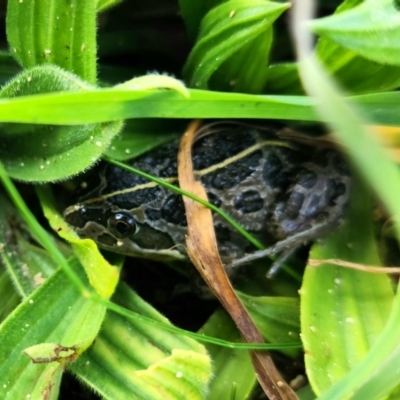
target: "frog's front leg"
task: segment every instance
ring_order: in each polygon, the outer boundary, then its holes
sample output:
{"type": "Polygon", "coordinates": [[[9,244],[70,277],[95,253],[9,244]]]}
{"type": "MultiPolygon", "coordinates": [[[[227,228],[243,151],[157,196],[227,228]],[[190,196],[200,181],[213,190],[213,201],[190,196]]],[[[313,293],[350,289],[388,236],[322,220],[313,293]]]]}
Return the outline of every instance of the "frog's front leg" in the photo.
{"type": "Polygon", "coordinates": [[[265,249],[248,254],[226,265],[226,269],[230,273],[234,272],[238,267],[249,264],[256,260],[270,256],[278,255],[278,257],[273,263],[267,275],[268,277],[272,277],[289,258],[301,247],[317,238],[325,236],[339,225],[342,219],[343,213],[341,209],[337,208],[334,213],[332,211],[328,218],[316,223],[308,228],[283,239],[270,246],[265,249]]]}

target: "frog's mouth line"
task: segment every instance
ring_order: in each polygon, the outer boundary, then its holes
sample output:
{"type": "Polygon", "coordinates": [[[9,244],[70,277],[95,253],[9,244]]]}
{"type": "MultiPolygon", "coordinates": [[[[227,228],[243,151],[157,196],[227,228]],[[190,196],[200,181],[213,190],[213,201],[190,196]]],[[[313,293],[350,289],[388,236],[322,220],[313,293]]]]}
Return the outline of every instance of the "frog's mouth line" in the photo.
{"type": "Polygon", "coordinates": [[[168,249],[162,249],[156,248],[152,249],[140,247],[137,243],[129,237],[120,239],[113,236],[108,232],[104,226],[92,221],[90,221],[85,224],[83,228],[76,228],[76,231],[81,238],[88,238],[87,232],[90,231],[90,238],[96,238],[95,242],[103,249],[122,254],[128,254],[133,257],[137,256],[139,258],[145,258],[162,261],[183,260],[187,260],[187,256],[185,254],[185,249],[183,244],[181,245],[177,244],[168,249]],[[182,252],[177,249],[178,245],[183,247],[182,252]]]}

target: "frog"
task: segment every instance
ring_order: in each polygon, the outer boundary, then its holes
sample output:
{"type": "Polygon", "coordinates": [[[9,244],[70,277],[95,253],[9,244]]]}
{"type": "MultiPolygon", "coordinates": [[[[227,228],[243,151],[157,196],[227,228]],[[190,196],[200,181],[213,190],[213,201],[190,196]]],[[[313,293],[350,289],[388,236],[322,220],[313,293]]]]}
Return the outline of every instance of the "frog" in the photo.
{"type": "MultiPolygon", "coordinates": [[[[228,275],[232,275],[237,268],[256,259],[273,255],[279,256],[272,267],[276,269],[299,248],[328,234],[343,221],[345,210],[350,197],[352,180],[349,168],[339,151],[330,147],[306,144],[294,139],[282,138],[277,128],[225,122],[223,121],[204,126],[202,134],[192,147],[192,156],[195,176],[206,189],[208,201],[228,214],[265,246],[265,250],[259,250],[221,216],[214,212],[213,219],[220,256],[228,275]]],[[[182,196],[159,184],[114,165],[105,164],[75,203],[64,210],[65,219],[81,238],[92,238],[101,248],[129,256],[164,261],[178,260],[183,261],[188,259],[185,246],[187,223],[182,196]]],[[[179,141],[172,141],[127,161],[128,165],[178,186],[177,163],[179,141]]]]}

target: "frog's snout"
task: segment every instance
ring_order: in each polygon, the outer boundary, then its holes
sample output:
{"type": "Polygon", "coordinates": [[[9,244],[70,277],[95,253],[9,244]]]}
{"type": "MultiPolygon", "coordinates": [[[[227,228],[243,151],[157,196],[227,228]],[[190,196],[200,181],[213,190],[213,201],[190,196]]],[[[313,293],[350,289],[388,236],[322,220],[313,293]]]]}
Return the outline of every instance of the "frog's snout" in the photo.
{"type": "Polygon", "coordinates": [[[87,213],[85,207],[78,205],[74,205],[69,207],[64,211],[64,218],[68,224],[76,228],[83,228],[86,224],[88,221],[87,213]]]}

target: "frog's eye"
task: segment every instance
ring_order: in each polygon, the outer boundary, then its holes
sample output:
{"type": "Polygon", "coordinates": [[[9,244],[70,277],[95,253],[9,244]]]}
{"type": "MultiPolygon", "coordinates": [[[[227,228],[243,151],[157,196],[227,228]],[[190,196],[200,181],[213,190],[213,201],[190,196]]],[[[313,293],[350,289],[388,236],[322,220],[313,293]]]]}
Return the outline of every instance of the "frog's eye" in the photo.
{"type": "Polygon", "coordinates": [[[108,220],[108,228],[112,234],[119,238],[124,238],[129,236],[133,234],[137,231],[137,227],[136,222],[134,218],[128,214],[122,213],[116,213],[112,214],[108,220]]]}

